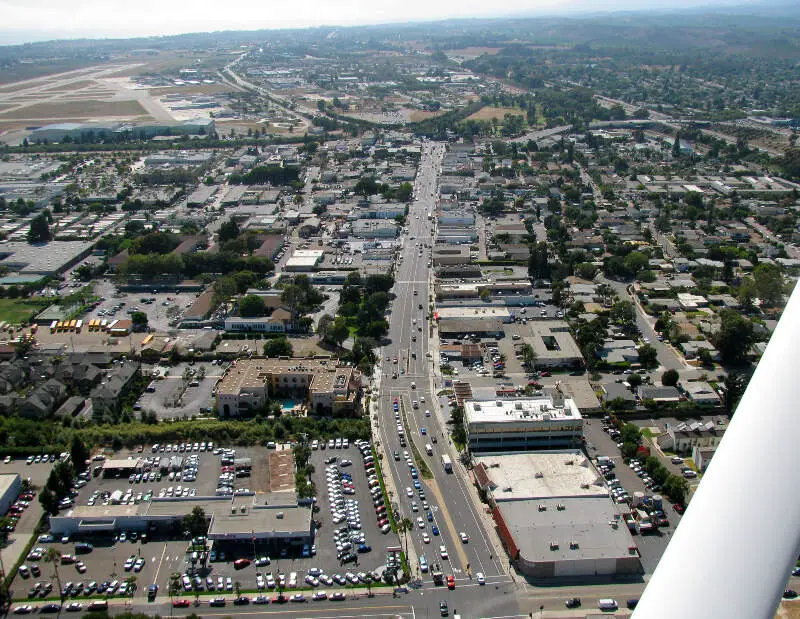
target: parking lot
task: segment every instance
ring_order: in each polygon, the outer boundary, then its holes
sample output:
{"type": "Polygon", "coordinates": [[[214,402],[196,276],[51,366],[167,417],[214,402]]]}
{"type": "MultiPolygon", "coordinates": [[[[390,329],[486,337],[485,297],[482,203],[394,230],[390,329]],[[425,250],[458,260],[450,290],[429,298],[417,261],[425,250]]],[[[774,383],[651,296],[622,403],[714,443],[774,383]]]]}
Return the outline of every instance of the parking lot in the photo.
{"type": "MultiPolygon", "coordinates": [[[[601,455],[610,456],[615,464],[614,472],[621,485],[627,492],[628,496],[633,496],[634,492],[642,492],[647,495],[653,495],[652,491],[646,488],[640,477],[636,475],[632,469],[624,463],[615,441],[608,434],[603,431],[601,422],[597,419],[587,419],[584,428],[584,433],[587,443],[587,452],[590,457],[601,455]]],[[[665,498],[664,511],[669,521],[669,526],[661,528],[657,532],[644,535],[635,535],[635,540],[640,552],[642,564],[647,574],[652,573],[661,557],[675,529],[680,521],[681,517],[668,503],[665,498]]]]}
{"type": "MultiPolygon", "coordinates": [[[[190,580],[183,596],[190,597],[206,592],[268,592],[281,582],[284,588],[333,588],[370,582],[369,571],[378,577],[386,561],[386,546],[396,544],[396,537],[382,534],[378,528],[361,453],[354,445],[344,448],[318,449],[311,452],[319,498],[317,517],[321,524],[313,549],[277,550],[266,542],[216,543],[206,557],[192,560],[189,541],[181,527],[150,529],[143,540],[142,532],[120,531],[93,534],[83,539],[42,536],[34,548],[40,550],[24,563],[29,570],[15,579],[13,589],[15,599],[57,599],[56,568],[62,585],[70,587],[69,598],[80,599],[101,595],[131,595],[130,584],[135,585],[132,596],[143,601],[151,584],[157,584],[162,595],[167,593],[172,575],[187,575],[190,580]],[[353,547],[354,561],[344,565],[338,559],[332,532],[341,525],[332,525],[327,490],[325,460],[335,455],[339,469],[352,479],[353,494],[347,497],[359,501],[358,510],[361,529],[353,529],[354,533],[363,534],[362,548],[353,547]],[[48,548],[54,548],[66,558],[54,565],[42,559],[48,548]],[[77,543],[88,542],[94,547],[87,554],[79,554],[77,543]],[[319,580],[305,581],[310,571],[319,580]]],[[[181,497],[188,501],[195,497],[215,496],[224,471],[217,445],[202,451],[191,442],[181,448],[181,444],[153,446],[116,453],[107,468],[98,456],[85,476],[77,482],[78,490],[74,505],[130,505],[139,510],[148,509],[147,502],[157,497],[181,497]],[[131,474],[124,463],[138,461],[141,465],[131,474]],[[165,460],[183,458],[179,466],[165,465],[165,460]]],[[[236,448],[235,458],[249,458],[252,468],[250,476],[241,478],[231,474],[229,482],[236,493],[255,493],[254,501],[271,490],[269,451],[263,448],[236,448]]]]}
{"type": "Polygon", "coordinates": [[[174,320],[180,316],[196,300],[196,293],[188,292],[118,292],[111,282],[105,280],[96,287],[95,293],[105,299],[93,310],[83,317],[84,322],[96,318],[109,320],[129,318],[131,313],[135,311],[144,312],[148,317],[148,324],[152,330],[166,331],[175,324],[174,320]]]}
{"type": "Polygon", "coordinates": [[[394,545],[397,540],[392,533],[384,534],[379,530],[373,498],[370,492],[362,456],[357,447],[352,444],[347,448],[330,448],[326,444],[324,449],[313,450],[311,461],[315,469],[313,479],[316,486],[319,511],[316,517],[322,523],[316,537],[316,556],[308,562],[309,566],[317,567],[324,570],[326,574],[344,573],[348,571],[370,571],[385,565],[386,559],[385,553],[387,545],[394,545]],[[334,531],[345,526],[348,520],[336,523],[333,522],[326,469],[332,466],[341,473],[352,478],[353,494],[344,494],[343,498],[357,501],[357,512],[359,516],[360,529],[354,529],[353,532],[363,534],[363,544],[372,548],[367,552],[358,552],[357,543],[351,549],[356,558],[352,564],[342,565],[337,556],[338,552],[334,538],[334,531]],[[325,463],[332,458],[336,459],[336,463],[325,463]]]}
{"type": "Polygon", "coordinates": [[[224,372],[225,366],[214,362],[197,362],[192,365],[180,363],[169,369],[169,374],[158,380],[152,382],[153,391],[145,391],[137,401],[135,410],[155,413],[159,418],[168,418],[198,415],[207,413],[207,409],[215,407],[212,391],[224,372]]]}
{"type": "MultiPolygon", "coordinates": [[[[15,526],[15,530],[9,533],[7,546],[0,550],[0,557],[4,566],[14,566],[21,555],[29,541],[30,537],[35,531],[43,512],[42,508],[36,495],[22,514],[15,526]]],[[[0,463],[0,472],[4,474],[18,473],[23,481],[29,478],[33,486],[39,488],[43,487],[54,464],[49,461],[31,464],[27,464],[25,458],[17,458],[8,463],[0,463]]]]}

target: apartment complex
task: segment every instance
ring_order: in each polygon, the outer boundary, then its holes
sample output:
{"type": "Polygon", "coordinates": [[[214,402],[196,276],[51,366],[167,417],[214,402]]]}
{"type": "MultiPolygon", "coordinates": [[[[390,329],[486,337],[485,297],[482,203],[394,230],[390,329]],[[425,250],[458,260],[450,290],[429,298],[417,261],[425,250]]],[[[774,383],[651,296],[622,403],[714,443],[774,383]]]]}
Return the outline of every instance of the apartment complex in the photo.
{"type": "Polygon", "coordinates": [[[312,414],[349,414],[354,413],[361,390],[361,374],[354,367],[339,365],[335,359],[294,359],[253,358],[238,361],[227,370],[217,387],[217,411],[223,416],[237,416],[262,407],[268,399],[284,398],[303,401],[312,414]]]}

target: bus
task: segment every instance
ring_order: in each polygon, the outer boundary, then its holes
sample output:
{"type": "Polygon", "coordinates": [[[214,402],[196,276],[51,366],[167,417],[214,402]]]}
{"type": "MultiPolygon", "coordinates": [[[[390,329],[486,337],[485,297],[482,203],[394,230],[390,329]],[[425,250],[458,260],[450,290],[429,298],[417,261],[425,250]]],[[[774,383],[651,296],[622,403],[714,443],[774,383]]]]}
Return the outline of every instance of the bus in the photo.
{"type": "Polygon", "coordinates": [[[77,320],[71,320],[70,322],[69,320],[68,328],[67,330],[71,332],[75,330],[77,324],[77,320]]]}
{"type": "Polygon", "coordinates": [[[51,333],[55,333],[59,323],[58,322],[57,320],[53,320],[50,325],[50,331],[51,333]]]}
{"type": "Polygon", "coordinates": [[[76,333],[80,333],[83,326],[83,320],[79,318],[76,322],[75,327],[75,331],[76,333]]]}
{"type": "Polygon", "coordinates": [[[63,321],[59,321],[57,325],[57,332],[60,333],[64,331],[65,329],[66,323],[63,321]]]}
{"type": "Polygon", "coordinates": [[[443,468],[446,473],[452,473],[452,462],[448,454],[442,454],[441,459],[442,464],[443,468]]]}

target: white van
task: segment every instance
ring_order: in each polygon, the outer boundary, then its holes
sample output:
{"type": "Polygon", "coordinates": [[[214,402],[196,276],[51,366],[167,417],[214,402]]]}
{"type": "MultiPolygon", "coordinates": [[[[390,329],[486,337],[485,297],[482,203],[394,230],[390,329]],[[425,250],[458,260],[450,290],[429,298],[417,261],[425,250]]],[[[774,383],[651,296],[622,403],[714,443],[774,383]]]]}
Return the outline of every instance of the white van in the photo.
{"type": "Polygon", "coordinates": [[[616,611],[618,608],[618,604],[616,600],[612,599],[600,599],[598,602],[598,608],[603,611],[616,611]]]}

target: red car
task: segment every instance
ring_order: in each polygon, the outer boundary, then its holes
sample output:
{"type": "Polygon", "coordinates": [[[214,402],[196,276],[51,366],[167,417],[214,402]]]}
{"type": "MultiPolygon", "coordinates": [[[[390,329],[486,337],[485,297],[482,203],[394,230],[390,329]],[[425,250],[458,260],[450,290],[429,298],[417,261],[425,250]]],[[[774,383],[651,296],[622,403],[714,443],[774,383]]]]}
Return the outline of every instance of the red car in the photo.
{"type": "Polygon", "coordinates": [[[446,581],[447,579],[447,587],[452,590],[455,588],[455,581],[454,576],[450,575],[448,575],[446,581]]]}
{"type": "Polygon", "coordinates": [[[190,600],[186,599],[178,599],[173,601],[173,607],[178,608],[182,608],[189,607],[190,605],[190,600]]]}
{"type": "Polygon", "coordinates": [[[672,505],[673,509],[679,514],[683,514],[685,510],[685,506],[681,504],[677,503],[672,505]]]}
{"type": "Polygon", "coordinates": [[[540,376],[545,377],[550,377],[552,376],[551,372],[547,371],[542,371],[540,374],[540,376]]]}
{"type": "Polygon", "coordinates": [[[389,523],[388,519],[384,518],[378,521],[378,527],[381,527],[389,523]]]}
{"type": "Polygon", "coordinates": [[[245,568],[250,565],[251,561],[249,559],[245,558],[241,558],[234,561],[233,565],[236,570],[240,570],[245,568]]]}
{"type": "Polygon", "coordinates": [[[280,604],[287,603],[288,601],[288,597],[284,595],[280,594],[281,595],[277,595],[272,598],[272,603],[275,604],[280,604]]]}

